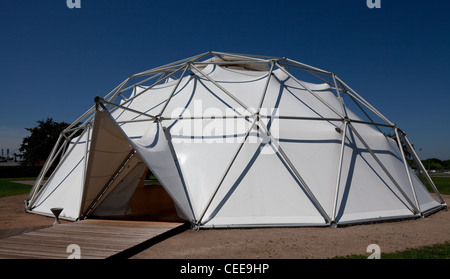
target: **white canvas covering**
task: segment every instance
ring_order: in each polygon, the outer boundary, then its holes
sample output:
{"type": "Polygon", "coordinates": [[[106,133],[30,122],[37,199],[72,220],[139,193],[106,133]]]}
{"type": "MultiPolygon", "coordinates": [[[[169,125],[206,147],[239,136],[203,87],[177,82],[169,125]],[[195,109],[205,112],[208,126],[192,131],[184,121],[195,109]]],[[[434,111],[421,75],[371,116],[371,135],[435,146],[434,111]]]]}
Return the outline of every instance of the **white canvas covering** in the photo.
{"type": "Polygon", "coordinates": [[[64,207],[61,217],[74,220],[91,216],[126,215],[129,200],[148,169],[153,173],[172,199],[180,216],[198,227],[315,226],[321,226],[423,216],[446,206],[403,132],[334,74],[285,58],[267,57],[209,52],[129,77],[104,98],[96,98],[96,105],[63,132],[70,144],[59,141],[48,160],[61,156],[59,165],[42,187],[38,186],[50,166],[45,166],[26,202],[27,211],[40,214],[50,214],[51,207],[64,207]],[[431,195],[407,163],[406,156],[414,161],[420,174],[428,179],[436,193],[437,200],[431,195]]]}

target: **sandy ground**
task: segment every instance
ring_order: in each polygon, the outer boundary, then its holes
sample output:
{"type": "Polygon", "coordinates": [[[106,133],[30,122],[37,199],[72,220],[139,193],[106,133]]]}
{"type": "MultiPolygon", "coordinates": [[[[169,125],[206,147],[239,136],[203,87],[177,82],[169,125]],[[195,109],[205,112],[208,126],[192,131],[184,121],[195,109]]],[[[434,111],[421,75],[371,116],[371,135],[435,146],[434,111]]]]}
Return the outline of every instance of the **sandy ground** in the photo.
{"type": "MultiPolygon", "coordinates": [[[[450,241],[450,211],[440,211],[426,218],[394,222],[351,226],[333,229],[328,227],[316,228],[306,227],[298,228],[239,229],[186,231],[151,247],[134,257],[138,259],[149,258],[202,258],[225,259],[229,258],[240,259],[321,259],[356,254],[370,256],[366,251],[369,244],[376,244],[380,247],[381,257],[383,252],[392,252],[450,241]]],[[[446,202],[450,201],[450,196],[444,196],[446,202]]]]}
{"type": "MultiPolygon", "coordinates": [[[[188,230],[163,241],[132,257],[136,259],[270,259],[321,259],[354,254],[369,255],[366,251],[369,244],[376,244],[380,247],[381,255],[385,252],[392,252],[450,241],[450,211],[440,211],[426,218],[394,222],[352,226],[340,228],[276,228],[242,229],[188,230]]],[[[20,195],[0,198],[0,238],[7,237],[9,232],[15,234],[31,229],[43,226],[52,226],[54,219],[33,214],[25,214],[23,201],[27,195],[20,195]]],[[[444,196],[447,204],[450,200],[450,195],[444,196]]]]}
{"type": "MultiPolygon", "coordinates": [[[[25,213],[24,202],[27,195],[19,195],[0,198],[0,239],[3,238],[14,235],[44,227],[51,226],[55,220],[54,218],[46,217],[34,214],[29,214],[25,213]]],[[[64,221],[60,221],[63,223],[64,221]]]]}

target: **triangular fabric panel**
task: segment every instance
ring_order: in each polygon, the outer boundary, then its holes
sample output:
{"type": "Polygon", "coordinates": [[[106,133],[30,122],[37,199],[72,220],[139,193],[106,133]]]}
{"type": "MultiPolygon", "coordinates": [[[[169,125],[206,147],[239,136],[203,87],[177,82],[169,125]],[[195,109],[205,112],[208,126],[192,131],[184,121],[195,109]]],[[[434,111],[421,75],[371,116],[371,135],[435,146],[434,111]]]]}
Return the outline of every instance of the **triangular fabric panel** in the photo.
{"type": "Polygon", "coordinates": [[[325,225],[325,221],[306,193],[304,189],[286,163],[267,137],[262,137],[257,131],[253,130],[243,146],[209,208],[203,226],[208,227],[245,227],[251,224],[255,226],[283,226],[296,224],[309,225],[325,225]]]}
{"type": "Polygon", "coordinates": [[[120,216],[132,213],[128,211],[128,205],[133,195],[147,170],[147,166],[136,155],[132,160],[127,167],[127,169],[129,165],[131,169],[126,175],[123,179],[118,180],[119,182],[111,191],[101,202],[95,209],[92,214],[97,217],[106,216],[120,216]],[[135,163],[132,161],[138,161],[135,163]]]}
{"type": "Polygon", "coordinates": [[[177,163],[179,159],[173,152],[170,144],[164,130],[165,130],[160,123],[148,123],[145,134],[139,139],[132,142],[133,146],[143,160],[173,200],[178,209],[183,213],[181,217],[191,221],[195,219],[191,202],[189,199],[189,194],[186,188],[183,175],[179,170],[177,163]]]}
{"type": "Polygon", "coordinates": [[[405,197],[412,198],[411,191],[405,169],[394,144],[393,146],[384,135],[368,130],[364,131],[361,126],[355,125],[356,130],[363,130],[360,134],[378,159],[383,162],[384,167],[390,173],[391,177],[382,169],[373,156],[351,129],[348,130],[344,152],[343,168],[340,187],[340,191],[338,207],[336,219],[339,223],[344,223],[350,220],[371,221],[381,220],[390,216],[391,218],[402,217],[414,217],[413,208],[405,197]],[[400,192],[395,183],[401,187],[403,193],[400,192]]]}
{"type": "Polygon", "coordinates": [[[120,175],[123,176],[129,169],[125,164],[127,160],[132,154],[133,150],[127,138],[116,124],[112,121],[107,112],[101,111],[97,111],[95,117],[92,140],[87,171],[83,197],[82,213],[85,213],[92,206],[98,205],[100,194],[105,191],[111,191],[116,184],[120,179],[116,176],[120,175]]]}
{"type": "Polygon", "coordinates": [[[56,169],[44,185],[42,190],[37,197],[31,204],[34,212],[52,216],[51,208],[59,207],[64,209],[61,213],[60,217],[75,220],[79,217],[84,183],[85,169],[87,162],[87,155],[89,152],[91,133],[91,129],[85,129],[83,134],[73,139],[67,148],[66,153],[56,169]]]}

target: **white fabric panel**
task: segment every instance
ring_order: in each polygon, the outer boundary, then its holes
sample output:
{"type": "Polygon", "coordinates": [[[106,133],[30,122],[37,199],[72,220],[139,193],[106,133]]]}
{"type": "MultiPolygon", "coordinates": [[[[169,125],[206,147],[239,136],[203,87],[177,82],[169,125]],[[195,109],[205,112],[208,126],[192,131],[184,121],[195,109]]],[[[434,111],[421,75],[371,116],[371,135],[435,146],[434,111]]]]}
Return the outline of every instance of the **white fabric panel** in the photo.
{"type": "Polygon", "coordinates": [[[233,155],[239,143],[230,144],[218,143],[203,144],[193,143],[181,143],[179,144],[175,144],[175,149],[184,174],[185,179],[193,202],[193,205],[196,216],[200,215],[202,210],[205,206],[215,187],[218,183],[233,155]]]}
{"type": "Polygon", "coordinates": [[[142,177],[145,173],[147,166],[142,162],[140,162],[131,169],[124,178],[119,180],[117,186],[115,186],[107,196],[95,210],[93,213],[94,216],[117,216],[124,215],[128,213],[128,204],[140,182],[142,177]]]}
{"type": "MultiPolygon", "coordinates": [[[[167,100],[170,96],[175,86],[178,81],[171,81],[162,85],[157,85],[150,89],[143,87],[136,87],[130,97],[136,96],[122,106],[154,116],[159,114],[163,108],[167,100]]],[[[111,114],[117,122],[126,121],[147,120],[151,121],[149,117],[127,110],[119,108],[112,112],[111,114]]],[[[142,136],[145,131],[142,127],[146,122],[131,122],[126,124],[121,124],[121,127],[128,136],[132,139],[136,139],[142,136]]],[[[174,95],[177,95],[186,85],[190,79],[190,77],[185,77],[179,86],[174,95]]]]}
{"type": "Polygon", "coordinates": [[[206,227],[225,226],[272,225],[297,224],[312,224],[321,225],[325,224],[324,219],[307,196],[286,165],[281,159],[270,144],[261,147],[261,138],[257,138],[257,133],[253,131],[241,150],[207,212],[205,222],[206,227]]]}
{"type": "Polygon", "coordinates": [[[175,159],[172,155],[169,144],[165,137],[163,129],[161,125],[157,123],[152,123],[152,124],[141,139],[133,141],[133,145],[135,149],[146,164],[171,197],[177,206],[182,212],[184,217],[190,220],[194,219],[188,194],[183,183],[183,178],[179,173],[175,163],[175,159]]]}
{"type": "Polygon", "coordinates": [[[186,117],[196,117],[201,116],[204,114],[212,116],[223,116],[248,115],[249,113],[245,114],[245,111],[240,104],[210,81],[203,78],[193,78],[184,89],[186,92],[173,96],[162,116],[165,117],[177,117],[181,116],[186,117]]]}
{"type": "Polygon", "coordinates": [[[338,167],[339,163],[342,134],[336,132],[334,124],[324,121],[312,121],[284,120],[274,121],[271,128],[273,132],[279,130],[279,137],[277,138],[281,147],[285,152],[299,173],[305,181],[322,206],[329,216],[332,216],[332,211],[337,180],[338,167]]]}
{"type": "Polygon", "coordinates": [[[421,212],[422,211],[426,211],[435,208],[441,204],[435,200],[430,194],[426,188],[420,181],[418,177],[416,176],[412,170],[410,170],[412,180],[413,180],[414,187],[420,207],[421,212]]]}
{"type": "MultiPolygon", "coordinates": [[[[174,147],[189,190],[196,216],[200,215],[214,189],[219,182],[227,166],[232,159],[234,153],[243,140],[246,132],[251,126],[251,122],[241,117],[240,119],[218,119],[205,121],[198,123],[202,120],[189,121],[194,126],[199,124],[201,128],[198,134],[195,129],[178,129],[181,124],[174,125],[170,130],[174,147]],[[202,137],[201,132],[209,133],[208,128],[208,124],[212,127],[223,127],[223,130],[219,128],[213,131],[216,136],[208,136],[202,137]],[[218,126],[217,122],[224,123],[218,126]]],[[[185,124],[189,122],[187,120],[181,123],[185,124]]]]}
{"type": "MultiPolygon", "coordinates": [[[[392,181],[382,169],[372,156],[366,149],[353,132],[349,130],[348,134],[346,147],[344,153],[344,159],[337,216],[336,218],[338,222],[353,221],[367,219],[385,218],[392,216],[412,216],[411,207],[396,187],[392,181]]],[[[398,159],[385,138],[381,133],[371,135],[371,137],[364,135],[363,138],[393,177],[406,193],[410,192],[408,190],[409,184],[401,161],[398,159]],[[381,150],[379,145],[384,142],[384,148],[381,150]]]]}
{"type": "MultiPolygon", "coordinates": [[[[434,208],[440,205],[431,195],[426,188],[420,181],[417,177],[413,170],[408,166],[408,170],[413,184],[415,193],[419,204],[419,211],[426,211],[432,208],[434,208]]],[[[396,153],[397,154],[395,162],[396,166],[396,170],[393,175],[398,175],[403,177],[402,189],[406,192],[410,200],[415,204],[414,194],[409,183],[402,159],[401,153],[397,143],[393,140],[388,138],[391,150],[388,146],[386,149],[396,153]],[[403,168],[403,170],[400,170],[400,164],[403,168]]]]}
{"type": "Polygon", "coordinates": [[[129,154],[132,149],[127,138],[107,114],[107,112],[97,111],[95,117],[92,140],[91,144],[88,167],[87,169],[85,189],[83,195],[82,212],[84,212],[97,197],[122,164],[129,154]]]}
{"type": "MultiPolygon", "coordinates": [[[[213,71],[209,76],[224,88],[231,94],[238,98],[241,102],[255,111],[263,94],[265,85],[267,80],[268,72],[260,71],[262,72],[256,72],[237,70],[228,69],[216,66],[213,71]]],[[[215,92],[219,91],[215,85],[207,86],[215,92]]],[[[275,81],[272,76],[271,82],[275,81]]],[[[206,83],[210,85],[210,82],[206,83]]]]}
{"type": "Polygon", "coordinates": [[[68,150],[64,160],[60,164],[57,170],[46,183],[44,188],[39,194],[38,198],[33,203],[33,211],[36,212],[52,215],[51,208],[58,207],[64,208],[60,215],[61,218],[76,219],[79,217],[82,192],[84,181],[84,177],[86,146],[90,137],[89,133],[85,132],[80,139],[79,137],[73,139],[67,150],[68,150]]]}
{"type": "Polygon", "coordinates": [[[323,101],[321,101],[314,95],[279,69],[274,71],[275,76],[282,82],[278,84],[278,90],[269,90],[265,100],[264,106],[269,108],[276,107],[280,109],[280,115],[289,116],[314,117],[321,118],[333,118],[340,117],[335,113],[326,105],[333,107],[336,111],[340,112],[342,111],[339,102],[327,84],[313,84],[306,82],[302,82],[303,85],[318,95],[323,101]]]}

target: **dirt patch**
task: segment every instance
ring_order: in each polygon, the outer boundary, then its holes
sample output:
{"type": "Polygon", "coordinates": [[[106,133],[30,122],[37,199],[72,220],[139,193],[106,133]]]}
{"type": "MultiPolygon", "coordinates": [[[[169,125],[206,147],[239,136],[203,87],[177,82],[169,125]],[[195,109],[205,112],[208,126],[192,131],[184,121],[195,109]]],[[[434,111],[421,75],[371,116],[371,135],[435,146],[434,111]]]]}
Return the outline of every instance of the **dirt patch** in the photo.
{"type": "MultiPolygon", "coordinates": [[[[355,254],[366,254],[367,246],[371,244],[379,244],[382,253],[392,252],[450,241],[450,211],[440,211],[426,218],[394,222],[352,226],[334,229],[326,227],[318,228],[305,227],[301,228],[269,228],[247,229],[213,229],[194,231],[188,230],[163,241],[132,257],[136,259],[171,259],[175,258],[184,259],[296,259],[316,258],[320,259],[355,254]]],[[[0,231],[19,231],[26,228],[53,225],[54,218],[25,213],[23,201],[27,195],[0,198],[0,231]]],[[[446,202],[450,201],[450,195],[443,195],[446,202]]]]}
{"type": "MultiPolygon", "coordinates": [[[[139,259],[163,258],[168,259],[270,259],[321,259],[356,254],[370,256],[366,251],[369,244],[377,244],[381,250],[381,254],[398,251],[441,243],[450,242],[450,212],[444,210],[425,218],[412,219],[403,221],[351,226],[339,228],[320,227],[280,228],[234,229],[222,229],[193,231],[189,230],[163,241],[136,255],[132,258],[139,259]]],[[[450,195],[442,196],[446,202],[450,201],[450,195]]]]}
{"type": "Polygon", "coordinates": [[[0,198],[0,230],[20,228],[37,226],[50,225],[54,223],[54,218],[51,218],[33,214],[27,214],[25,211],[24,201],[27,195],[19,195],[11,196],[0,198]]]}

